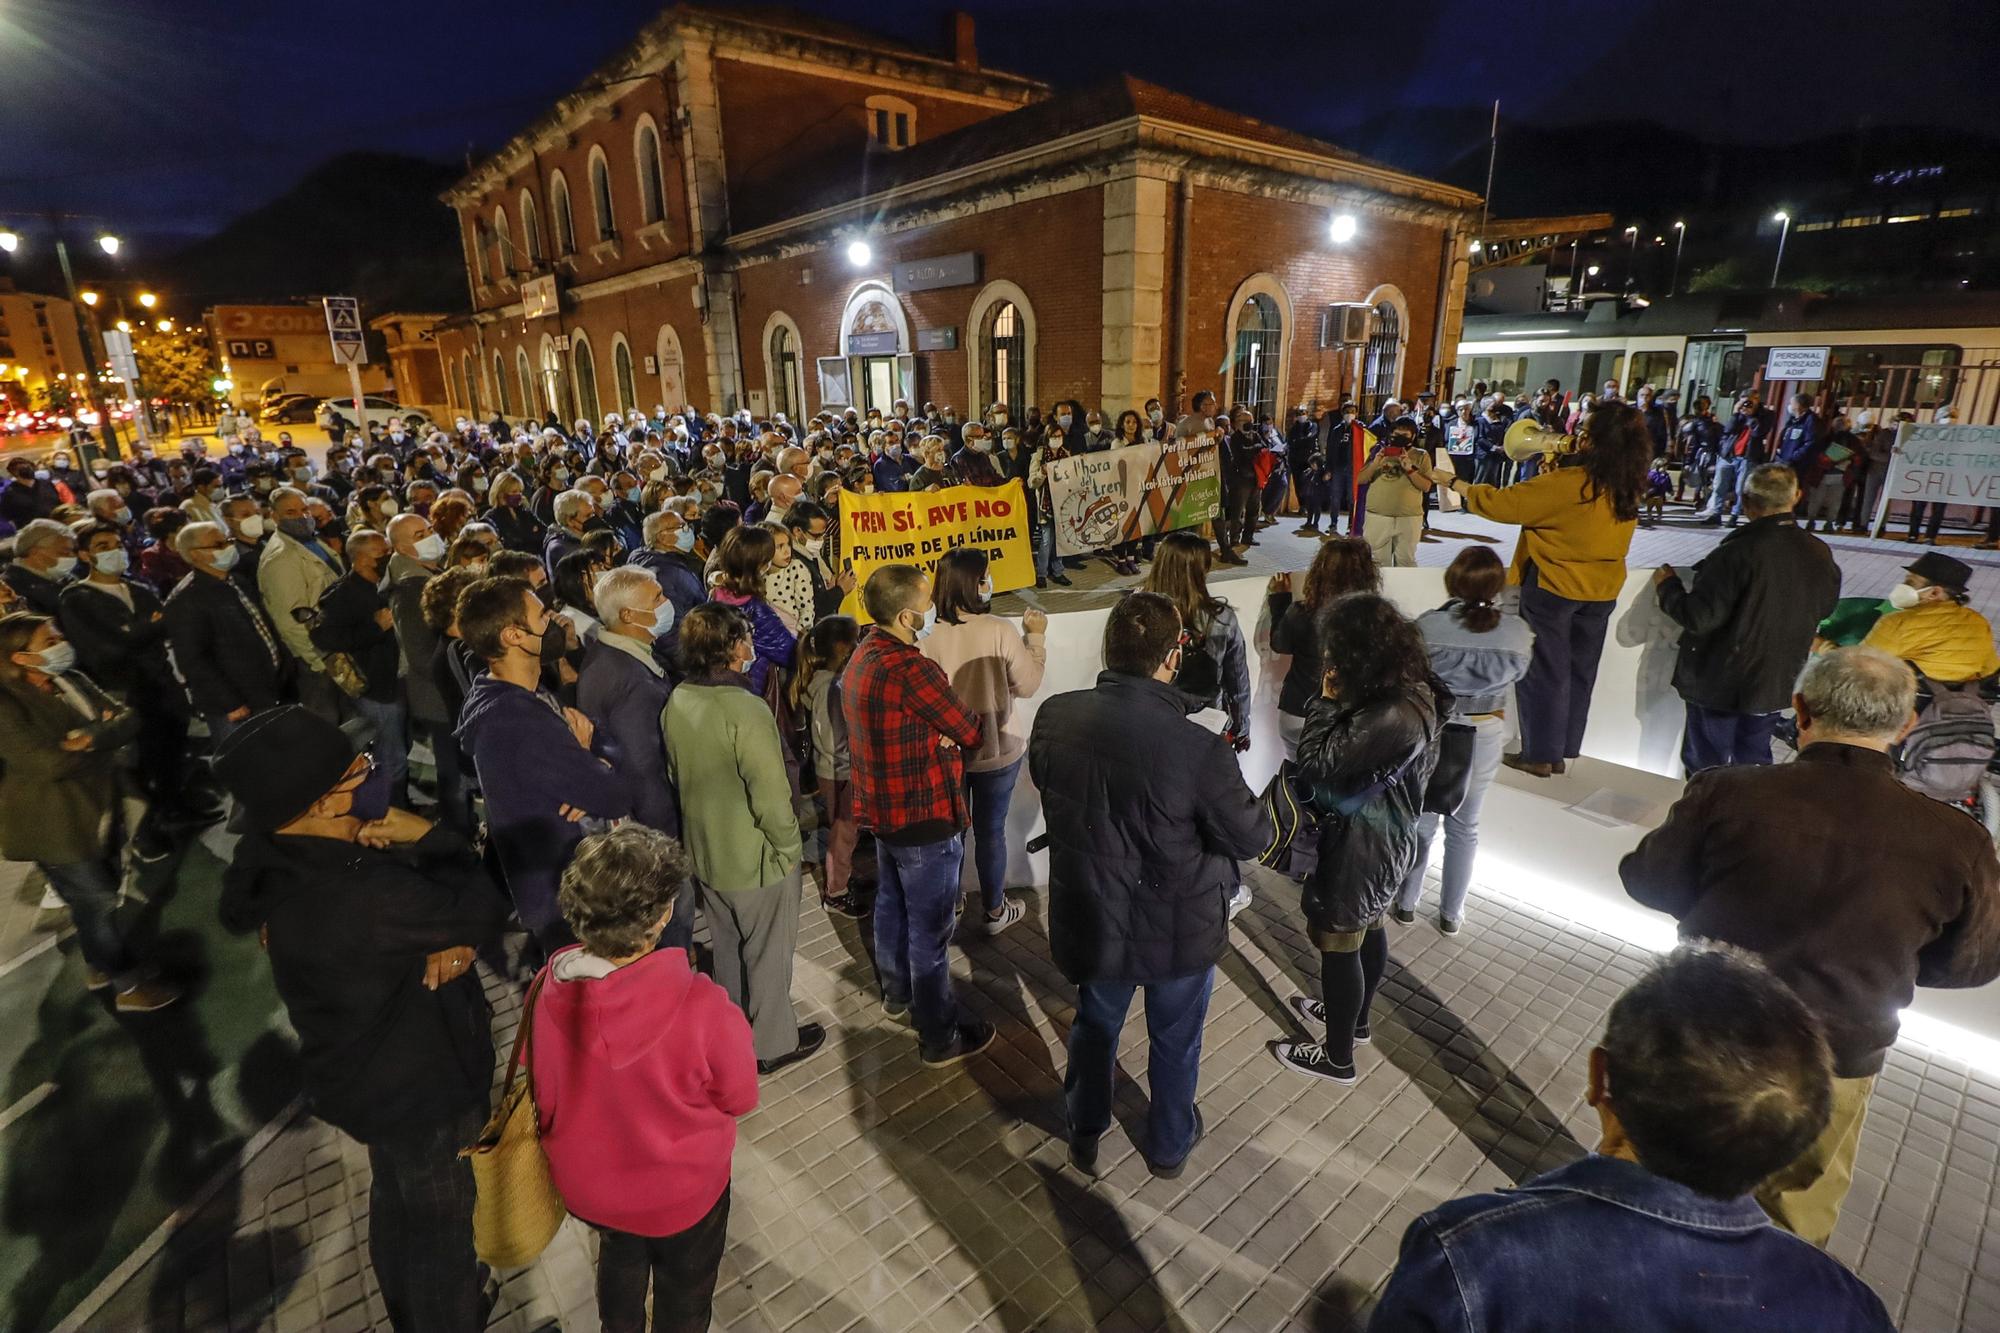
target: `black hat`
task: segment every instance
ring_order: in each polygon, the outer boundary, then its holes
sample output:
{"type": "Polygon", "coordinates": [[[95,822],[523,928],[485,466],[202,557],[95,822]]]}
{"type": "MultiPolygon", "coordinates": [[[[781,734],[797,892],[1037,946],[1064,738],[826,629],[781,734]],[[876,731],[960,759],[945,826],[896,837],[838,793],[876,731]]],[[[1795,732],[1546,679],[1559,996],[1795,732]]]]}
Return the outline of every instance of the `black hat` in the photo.
{"type": "Polygon", "coordinates": [[[268,832],[293,821],[340,782],[354,759],[355,749],[342,729],[300,706],[292,705],[261,712],[248,719],[229,736],[215,756],[215,773],[253,826],[268,832]]]}
{"type": "Polygon", "coordinates": [[[1905,568],[1910,572],[1916,574],[1931,583],[1956,591],[1964,591],[1973,571],[1966,563],[1937,551],[1928,551],[1905,568]]]}

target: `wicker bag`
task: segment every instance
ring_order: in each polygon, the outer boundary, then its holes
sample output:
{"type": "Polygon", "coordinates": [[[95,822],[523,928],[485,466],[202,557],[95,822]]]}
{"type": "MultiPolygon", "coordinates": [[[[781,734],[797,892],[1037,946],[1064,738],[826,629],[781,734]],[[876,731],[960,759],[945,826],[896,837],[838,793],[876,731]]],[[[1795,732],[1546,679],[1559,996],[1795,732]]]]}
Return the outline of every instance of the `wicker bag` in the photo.
{"type": "Polygon", "coordinates": [[[552,1240],[567,1212],[554,1184],[547,1156],[541,1146],[531,1070],[523,1056],[531,1057],[531,1032],[535,1005],[548,972],[545,968],[532,985],[525,1003],[500,1101],[476,1141],[460,1154],[470,1159],[477,1193],[473,1221],[475,1252],[484,1263],[499,1269],[521,1268],[533,1262],[552,1240]],[[517,1085],[516,1073],[528,1069],[517,1085]]]}

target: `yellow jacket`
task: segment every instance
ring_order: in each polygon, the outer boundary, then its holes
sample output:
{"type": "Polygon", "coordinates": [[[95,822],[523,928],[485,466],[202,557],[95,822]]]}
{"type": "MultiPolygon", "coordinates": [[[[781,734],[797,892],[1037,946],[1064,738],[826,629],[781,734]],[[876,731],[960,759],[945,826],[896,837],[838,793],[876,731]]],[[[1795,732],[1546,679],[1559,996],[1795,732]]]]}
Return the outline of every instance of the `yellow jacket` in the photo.
{"type": "Polygon", "coordinates": [[[2000,669],[2000,653],[1996,653],[1991,625],[1980,612],[1954,601],[1926,602],[1907,610],[1894,611],[1882,616],[1863,641],[1864,647],[1877,648],[1911,664],[1922,674],[1934,680],[1956,683],[1989,676],[2000,669]]]}
{"type": "Polygon", "coordinates": [[[1537,566],[1539,586],[1550,593],[1577,601],[1609,601],[1617,599],[1626,578],[1625,560],[1637,521],[1616,519],[1609,495],[1585,496],[1587,478],[1582,466],[1546,470],[1530,480],[1505,487],[1475,484],[1461,491],[1468,511],[1498,522],[1520,525],[1523,530],[1508,571],[1508,583],[1520,583],[1527,563],[1537,566]]]}

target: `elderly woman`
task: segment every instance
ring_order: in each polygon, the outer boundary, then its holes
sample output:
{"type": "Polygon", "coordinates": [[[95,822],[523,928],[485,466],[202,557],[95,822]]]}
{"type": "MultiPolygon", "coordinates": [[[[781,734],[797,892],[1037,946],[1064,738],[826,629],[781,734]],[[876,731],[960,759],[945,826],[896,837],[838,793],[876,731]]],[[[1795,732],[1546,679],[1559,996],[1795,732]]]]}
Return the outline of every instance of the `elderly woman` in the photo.
{"type": "Polygon", "coordinates": [[[115,916],[121,881],[122,798],[120,752],[138,735],[139,718],[76,669],[76,653],[49,616],[18,611],[0,618],[0,857],[37,863],[47,882],[71,911],[85,965],[85,987],[92,991],[115,989],[118,1012],[145,1012],[165,1007],[180,996],[177,990],[148,979],[115,916]]]}
{"type": "Polygon", "coordinates": [[[821,1024],[797,1024],[791,993],[801,882],[802,840],[775,718],[761,700],[741,689],[740,678],[754,657],[749,620],[734,608],[709,602],[688,613],[678,642],[686,679],[671,693],[662,717],[668,777],[679,794],[683,838],[694,862],[702,911],[714,939],[715,976],[750,1019],[760,1069],[768,1073],[814,1053],[825,1039],[821,1024]]]}
{"type": "Polygon", "coordinates": [[[726,1236],[736,1121],[758,1103],[757,1075],[748,1026],[721,988],[692,969],[685,951],[654,946],[671,921],[688,913],[689,863],[673,840],[653,829],[630,823],[583,839],[562,876],[557,903],[580,945],[556,951],[532,993],[528,1058],[544,1149],[554,1183],[568,1211],[600,1232],[596,1300],[605,1333],[641,1333],[651,1284],[653,1329],[706,1330],[726,1236]]]}

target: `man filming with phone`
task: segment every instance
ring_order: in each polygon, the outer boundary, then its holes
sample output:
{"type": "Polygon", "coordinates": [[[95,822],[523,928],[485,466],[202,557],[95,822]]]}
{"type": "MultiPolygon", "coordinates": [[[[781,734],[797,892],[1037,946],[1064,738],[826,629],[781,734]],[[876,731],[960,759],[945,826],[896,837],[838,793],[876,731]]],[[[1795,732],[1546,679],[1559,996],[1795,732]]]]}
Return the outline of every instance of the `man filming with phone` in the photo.
{"type": "Polygon", "coordinates": [[[1425,496],[1436,485],[1429,453],[1419,446],[1416,424],[1407,416],[1390,423],[1387,439],[1363,467],[1356,482],[1368,487],[1362,533],[1378,567],[1413,567],[1417,564],[1416,551],[1421,538],[1425,496]]]}

